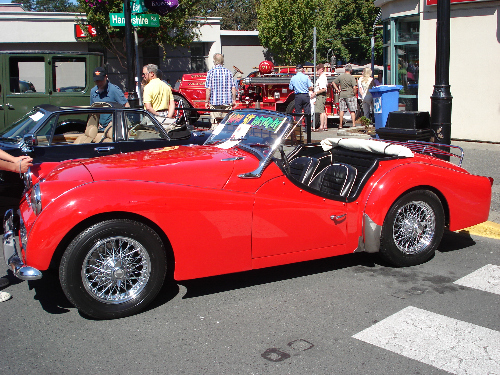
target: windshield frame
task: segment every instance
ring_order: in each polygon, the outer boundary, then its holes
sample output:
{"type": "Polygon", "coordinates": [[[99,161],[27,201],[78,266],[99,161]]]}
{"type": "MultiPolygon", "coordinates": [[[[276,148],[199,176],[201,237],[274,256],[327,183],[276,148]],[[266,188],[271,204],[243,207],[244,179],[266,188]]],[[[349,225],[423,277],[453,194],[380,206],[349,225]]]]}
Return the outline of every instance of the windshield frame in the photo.
{"type": "Polygon", "coordinates": [[[259,178],[262,174],[264,170],[271,161],[275,152],[284,142],[289,137],[295,126],[292,116],[278,112],[266,110],[245,109],[229,112],[217,127],[213,131],[209,138],[205,141],[205,145],[213,145],[222,149],[239,148],[256,156],[259,161],[259,167],[254,171],[238,175],[241,178],[259,178]]]}
{"type": "Polygon", "coordinates": [[[34,108],[17,120],[10,126],[0,132],[0,139],[3,141],[11,141],[17,143],[22,142],[25,135],[30,134],[34,134],[36,131],[45,121],[52,113],[45,110],[39,107],[34,107],[34,108]]]}

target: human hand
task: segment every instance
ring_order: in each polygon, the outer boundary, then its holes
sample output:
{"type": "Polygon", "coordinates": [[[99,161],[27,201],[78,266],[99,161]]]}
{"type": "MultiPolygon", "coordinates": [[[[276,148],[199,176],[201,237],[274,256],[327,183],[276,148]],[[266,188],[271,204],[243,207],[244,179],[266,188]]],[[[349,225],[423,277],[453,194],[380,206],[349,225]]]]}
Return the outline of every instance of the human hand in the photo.
{"type": "Polygon", "coordinates": [[[27,172],[28,168],[33,165],[32,163],[33,159],[31,157],[27,156],[22,156],[15,159],[18,159],[17,163],[19,164],[19,171],[20,173],[24,173],[27,172]]]}

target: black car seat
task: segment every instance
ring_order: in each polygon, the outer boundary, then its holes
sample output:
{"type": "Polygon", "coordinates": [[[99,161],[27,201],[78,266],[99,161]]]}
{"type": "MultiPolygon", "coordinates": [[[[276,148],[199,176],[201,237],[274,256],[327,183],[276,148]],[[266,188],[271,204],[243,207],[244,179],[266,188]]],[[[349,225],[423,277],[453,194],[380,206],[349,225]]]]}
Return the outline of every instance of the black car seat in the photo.
{"type": "Polygon", "coordinates": [[[357,171],[354,167],[344,164],[333,164],[326,167],[315,176],[311,181],[309,185],[312,188],[319,191],[324,194],[346,198],[349,194],[351,190],[356,177],[357,171]]]}
{"type": "Polygon", "coordinates": [[[319,163],[318,159],[311,157],[299,157],[294,159],[290,163],[290,173],[291,177],[300,182],[306,184],[308,184],[316,169],[319,163]]]}

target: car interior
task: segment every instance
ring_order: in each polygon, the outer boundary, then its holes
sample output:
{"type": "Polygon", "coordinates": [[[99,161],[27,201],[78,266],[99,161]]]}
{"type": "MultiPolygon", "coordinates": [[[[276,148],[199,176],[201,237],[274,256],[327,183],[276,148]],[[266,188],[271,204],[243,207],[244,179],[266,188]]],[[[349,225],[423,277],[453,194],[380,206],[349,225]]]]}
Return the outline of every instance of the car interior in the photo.
{"type": "Polygon", "coordinates": [[[315,145],[300,145],[287,156],[287,163],[282,163],[281,167],[292,182],[310,192],[331,199],[346,201],[351,201],[356,199],[367,180],[377,168],[380,160],[390,159],[395,157],[366,152],[354,151],[339,147],[324,151],[320,144],[315,145]]]}

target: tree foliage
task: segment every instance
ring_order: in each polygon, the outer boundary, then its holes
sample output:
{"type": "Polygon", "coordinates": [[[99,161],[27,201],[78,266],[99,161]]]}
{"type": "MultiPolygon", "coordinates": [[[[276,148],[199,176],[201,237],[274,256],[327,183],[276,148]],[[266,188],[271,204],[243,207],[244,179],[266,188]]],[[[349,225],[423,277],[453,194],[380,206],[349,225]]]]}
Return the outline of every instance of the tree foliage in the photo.
{"type": "MultiPolygon", "coordinates": [[[[272,52],[278,63],[291,64],[300,63],[313,60],[313,28],[317,28],[317,61],[325,61],[334,53],[338,59],[348,62],[363,62],[371,59],[371,39],[374,22],[379,10],[374,6],[372,0],[331,0],[327,2],[316,0],[304,0],[300,2],[289,0],[267,0],[261,2],[257,9],[259,35],[262,45],[272,52]]],[[[376,56],[381,56],[381,41],[379,37],[377,41],[376,56]]]]}
{"type": "Polygon", "coordinates": [[[12,0],[11,3],[18,3],[22,4],[25,10],[29,11],[52,12],[78,12],[78,6],[68,0],[12,0]]]}
{"type": "MultiPolygon", "coordinates": [[[[186,46],[198,37],[196,31],[198,24],[195,20],[199,12],[199,4],[200,0],[182,0],[174,11],[164,16],[160,16],[160,27],[137,27],[137,32],[141,40],[140,45],[157,45],[163,48],[165,44],[174,47],[186,46]]],[[[86,21],[80,20],[81,25],[85,23],[93,26],[98,34],[94,37],[88,37],[87,41],[97,42],[117,56],[122,66],[126,68],[125,31],[125,27],[120,27],[110,26],[110,13],[123,13],[123,0],[77,0],[82,10],[87,16],[86,21]]]]}
{"type": "Polygon", "coordinates": [[[257,25],[256,0],[202,0],[201,4],[202,16],[213,17],[222,17],[221,24],[221,30],[257,30],[257,25]]]}

